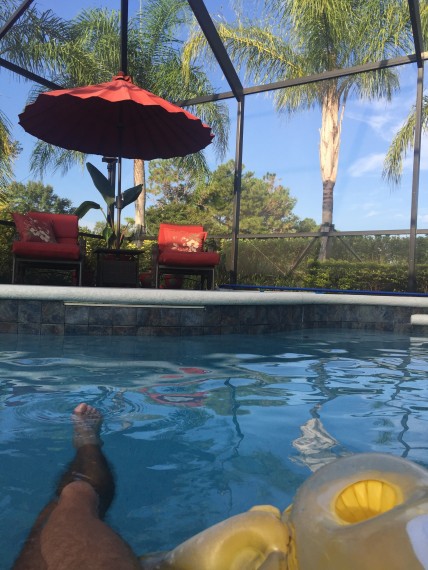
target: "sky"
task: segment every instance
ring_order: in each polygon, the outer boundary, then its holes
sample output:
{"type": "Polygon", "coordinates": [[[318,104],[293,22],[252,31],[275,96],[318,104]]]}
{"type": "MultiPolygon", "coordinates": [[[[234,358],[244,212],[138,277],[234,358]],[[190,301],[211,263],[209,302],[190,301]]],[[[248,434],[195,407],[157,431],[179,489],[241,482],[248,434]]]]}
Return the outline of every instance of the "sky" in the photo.
{"type": "MultiPolygon", "coordinates": [[[[415,100],[416,84],[416,65],[400,67],[401,89],[390,102],[379,100],[370,102],[352,99],[347,102],[343,121],[338,174],[334,198],[334,223],[337,230],[409,229],[410,220],[412,173],[412,152],[407,158],[400,188],[391,188],[381,177],[384,157],[394,134],[402,124],[415,100]]],[[[289,188],[291,195],[298,200],[294,211],[301,218],[313,218],[317,223],[321,222],[322,185],[319,164],[319,133],[321,114],[318,108],[300,112],[291,117],[279,116],[274,110],[272,98],[265,94],[246,96],[245,108],[243,160],[246,169],[261,177],[268,172],[275,173],[281,184],[289,188]]],[[[15,179],[24,183],[35,179],[29,168],[29,158],[36,139],[26,133],[18,123],[18,114],[23,111],[32,84],[0,67],[0,109],[11,121],[13,134],[24,149],[15,164],[15,179]]],[[[57,172],[46,172],[43,182],[52,186],[57,195],[69,198],[75,206],[86,200],[99,200],[99,196],[86,170],[76,166],[64,176],[57,172]]],[[[36,3],[42,9],[51,9],[60,16],[71,19],[83,8],[104,7],[120,9],[120,0],[80,0],[73,2],[66,0],[41,0],[36,3]]],[[[428,156],[426,136],[422,145],[419,203],[418,228],[428,228],[428,199],[427,186],[428,156]]],[[[228,104],[231,120],[229,147],[224,161],[235,158],[236,121],[237,105],[233,99],[228,104]]],[[[229,13],[228,1],[208,0],[207,6],[213,15],[229,13]]],[[[133,186],[132,173],[132,161],[124,161],[122,188],[133,186]]],[[[218,92],[231,90],[221,73],[212,71],[212,79],[218,92]]],[[[81,221],[89,227],[102,218],[99,212],[91,211],[81,221]]],[[[207,149],[207,159],[213,170],[219,163],[212,149],[207,149]]],[[[91,156],[89,161],[106,173],[106,166],[99,157],[91,156]]],[[[129,0],[129,14],[138,10],[140,0],[129,0]]],[[[124,210],[124,217],[132,217],[134,213],[132,204],[124,210]]]]}

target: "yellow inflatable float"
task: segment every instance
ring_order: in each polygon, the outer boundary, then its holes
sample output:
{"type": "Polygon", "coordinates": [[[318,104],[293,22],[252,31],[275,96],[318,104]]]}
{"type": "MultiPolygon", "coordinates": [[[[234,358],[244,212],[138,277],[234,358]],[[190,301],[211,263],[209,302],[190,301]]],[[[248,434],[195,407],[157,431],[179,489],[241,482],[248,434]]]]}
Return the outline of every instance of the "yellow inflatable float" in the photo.
{"type": "Polygon", "coordinates": [[[168,553],[141,557],[142,569],[150,570],[428,570],[428,471],[410,461],[383,454],[360,454],[339,459],[320,469],[301,486],[292,505],[282,513],[274,506],[258,506],[245,513],[230,518],[194,536],[168,553]]]}

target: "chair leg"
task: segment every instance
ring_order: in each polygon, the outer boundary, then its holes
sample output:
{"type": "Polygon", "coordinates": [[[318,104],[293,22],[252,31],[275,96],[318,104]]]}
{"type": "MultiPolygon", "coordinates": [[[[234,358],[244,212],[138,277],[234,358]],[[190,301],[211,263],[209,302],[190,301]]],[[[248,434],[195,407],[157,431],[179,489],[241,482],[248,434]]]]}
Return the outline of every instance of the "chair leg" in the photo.
{"type": "Polygon", "coordinates": [[[213,290],[214,288],[214,269],[210,269],[208,273],[207,274],[207,289],[209,290],[213,290]]]}
{"type": "Polygon", "coordinates": [[[78,286],[81,287],[82,285],[82,281],[83,265],[83,261],[80,261],[78,267],[78,286]]]}
{"type": "Polygon", "coordinates": [[[22,264],[18,259],[14,257],[13,260],[13,264],[12,283],[15,284],[20,284],[24,283],[25,271],[25,264],[22,264]]]}
{"type": "Polygon", "coordinates": [[[155,267],[155,287],[157,290],[160,286],[160,272],[159,267],[157,264],[155,267]]]}
{"type": "Polygon", "coordinates": [[[16,260],[15,256],[13,256],[13,260],[12,275],[12,284],[15,284],[16,274],[16,260]]]}

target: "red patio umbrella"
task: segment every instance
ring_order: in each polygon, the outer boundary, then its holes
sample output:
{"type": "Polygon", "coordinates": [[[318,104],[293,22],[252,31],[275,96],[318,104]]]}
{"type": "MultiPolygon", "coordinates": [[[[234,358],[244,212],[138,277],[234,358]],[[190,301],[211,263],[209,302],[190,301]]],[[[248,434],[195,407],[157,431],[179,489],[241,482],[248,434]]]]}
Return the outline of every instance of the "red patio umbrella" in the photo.
{"type": "Polygon", "coordinates": [[[200,119],[183,109],[133,84],[131,77],[121,72],[109,82],[81,87],[44,92],[19,115],[19,123],[29,133],[44,141],[63,148],[80,152],[119,158],[118,187],[118,226],[120,221],[121,175],[121,158],[141,159],[146,160],[184,156],[201,150],[211,143],[213,136],[210,127],[202,123],[200,119]]]}
{"type": "Polygon", "coordinates": [[[34,103],[28,105],[19,116],[21,126],[29,133],[44,141],[60,147],[85,153],[124,158],[151,160],[157,158],[172,158],[197,152],[211,143],[213,136],[211,129],[195,116],[183,109],[133,84],[131,78],[121,72],[109,82],[77,88],[50,91],[40,94],[34,103]]]}

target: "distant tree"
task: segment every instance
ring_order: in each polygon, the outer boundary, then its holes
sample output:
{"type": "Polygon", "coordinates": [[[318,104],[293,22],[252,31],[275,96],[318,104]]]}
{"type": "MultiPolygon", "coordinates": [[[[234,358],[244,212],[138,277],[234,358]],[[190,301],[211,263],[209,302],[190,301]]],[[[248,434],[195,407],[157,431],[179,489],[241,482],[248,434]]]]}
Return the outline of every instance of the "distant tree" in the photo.
{"type": "MultiPolygon", "coordinates": [[[[192,170],[189,170],[186,163],[171,159],[169,160],[157,160],[149,162],[149,192],[154,195],[159,197],[159,203],[163,205],[167,203],[184,202],[190,201],[197,186],[198,178],[194,176],[192,170]]],[[[204,176],[198,179],[206,182],[208,176],[204,176]]]]}
{"type": "MultiPolygon", "coordinates": [[[[191,169],[189,170],[185,161],[165,160],[149,161],[148,193],[156,198],[156,204],[148,208],[146,214],[146,228],[148,234],[155,235],[160,222],[169,222],[186,224],[202,224],[201,217],[201,210],[196,204],[194,193],[196,190],[198,177],[192,175],[191,169]]],[[[200,175],[201,184],[207,184],[208,176],[200,175]]]]}
{"type": "MultiPolygon", "coordinates": [[[[149,190],[159,197],[156,204],[148,208],[147,215],[150,233],[156,233],[159,222],[194,223],[202,224],[211,233],[223,233],[230,234],[232,230],[232,199],[234,180],[234,163],[232,160],[221,165],[206,179],[195,179],[180,171],[180,167],[168,161],[157,161],[150,164],[149,190]]],[[[297,200],[290,195],[289,189],[279,184],[275,174],[269,173],[258,179],[253,172],[243,170],[242,178],[242,188],[240,232],[252,234],[295,231],[302,221],[292,212],[297,200]]],[[[315,221],[306,219],[306,227],[315,227],[315,221]]]]}
{"type": "Polygon", "coordinates": [[[6,187],[3,194],[5,201],[4,211],[25,213],[29,211],[36,211],[56,213],[71,213],[74,209],[71,200],[60,197],[54,193],[52,186],[48,185],[44,185],[40,182],[30,181],[25,184],[17,182],[13,182],[6,187]]]}

